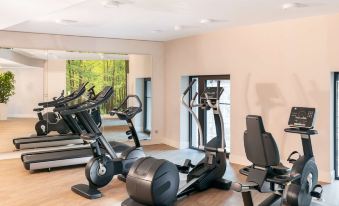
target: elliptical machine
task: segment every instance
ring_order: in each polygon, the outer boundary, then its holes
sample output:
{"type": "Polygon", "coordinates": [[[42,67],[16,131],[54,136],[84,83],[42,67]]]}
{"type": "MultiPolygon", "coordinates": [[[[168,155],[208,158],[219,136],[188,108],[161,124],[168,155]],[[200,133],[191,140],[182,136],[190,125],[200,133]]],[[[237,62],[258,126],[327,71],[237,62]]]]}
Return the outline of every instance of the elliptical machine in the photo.
{"type": "MultiPolygon", "coordinates": [[[[63,114],[84,113],[86,118],[81,118],[81,116],[77,115],[83,123],[88,122],[87,124],[91,127],[94,133],[84,134],[80,137],[91,146],[93,157],[87,164],[85,170],[85,174],[89,184],[79,184],[72,186],[72,191],[79,195],[89,199],[94,199],[102,197],[102,193],[98,189],[105,186],[113,179],[114,175],[118,175],[118,180],[125,181],[128,172],[132,164],[138,159],[145,156],[143,149],[141,146],[138,136],[132,121],[135,115],[142,111],[142,103],[137,95],[128,95],[124,100],[119,107],[111,111],[110,115],[116,115],[120,118],[118,119],[127,121],[129,129],[126,133],[129,139],[133,139],[135,146],[129,147],[122,151],[121,155],[119,157],[116,152],[108,142],[92,119],[90,118],[88,113],[82,112],[85,107],[63,112],[63,114]],[[125,107],[127,104],[128,100],[133,98],[138,102],[138,106],[125,107]]],[[[87,109],[92,108],[89,103],[86,108],[87,109]]],[[[109,90],[112,90],[111,86],[109,90]]]]}
{"type": "Polygon", "coordinates": [[[199,130],[199,149],[204,150],[205,156],[197,165],[193,165],[190,160],[186,160],[184,166],[176,165],[166,160],[149,157],[142,158],[136,161],[131,168],[128,174],[126,182],[127,191],[130,197],[121,204],[123,206],[134,206],[149,205],[166,206],[171,205],[179,198],[196,191],[202,191],[212,187],[227,190],[231,187],[231,182],[222,178],[226,170],[226,156],[223,119],[219,104],[219,99],[224,89],[220,87],[220,82],[218,81],[217,87],[207,87],[200,97],[200,103],[196,105],[195,100],[200,95],[196,92],[192,99],[189,103],[185,102],[185,97],[196,81],[193,80],[183,94],[182,99],[182,103],[192,115],[198,126],[199,130]],[[203,132],[197,116],[193,111],[193,107],[200,107],[207,110],[209,109],[213,110],[217,136],[204,145],[202,136],[203,132]],[[187,181],[185,185],[179,189],[179,172],[187,174],[187,181]]]}
{"type": "Polygon", "coordinates": [[[301,136],[303,151],[304,155],[300,155],[297,151],[292,152],[288,158],[288,162],[292,164],[291,170],[280,163],[280,157],[278,148],[271,134],[265,131],[261,117],[256,115],[248,115],[246,119],[247,129],[244,134],[244,141],[246,156],[253,164],[241,169],[240,173],[247,176],[247,183],[233,183],[232,189],[242,193],[244,206],[254,206],[251,191],[256,190],[263,193],[271,192],[272,194],[259,205],[266,206],[271,205],[279,199],[281,199],[281,206],[310,206],[313,197],[320,199],[322,194],[322,186],[318,184],[318,170],[315,161],[310,137],[319,133],[313,129],[313,123],[315,112],[315,108],[293,107],[291,111],[288,123],[290,127],[283,130],[289,133],[300,134],[301,136]]]}

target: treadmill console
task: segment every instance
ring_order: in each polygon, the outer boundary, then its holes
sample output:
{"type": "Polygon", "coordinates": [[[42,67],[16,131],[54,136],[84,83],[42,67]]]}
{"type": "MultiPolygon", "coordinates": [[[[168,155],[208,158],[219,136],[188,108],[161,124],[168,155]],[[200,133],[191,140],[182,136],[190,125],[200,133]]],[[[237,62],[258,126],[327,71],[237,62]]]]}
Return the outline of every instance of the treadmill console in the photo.
{"type": "Polygon", "coordinates": [[[298,107],[292,107],[288,123],[289,126],[293,128],[308,129],[312,129],[314,125],[315,109],[316,108],[298,107]]]}

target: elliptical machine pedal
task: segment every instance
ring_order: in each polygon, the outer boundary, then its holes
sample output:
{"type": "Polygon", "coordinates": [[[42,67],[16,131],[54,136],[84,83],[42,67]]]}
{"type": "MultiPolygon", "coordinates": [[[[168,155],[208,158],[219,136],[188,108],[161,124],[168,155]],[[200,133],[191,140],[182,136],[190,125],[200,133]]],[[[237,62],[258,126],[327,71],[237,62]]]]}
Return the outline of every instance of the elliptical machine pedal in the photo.
{"type": "Polygon", "coordinates": [[[100,198],[102,197],[102,193],[94,186],[92,186],[84,184],[79,184],[75,186],[70,187],[72,188],[70,189],[75,193],[79,195],[88,199],[95,199],[100,198]]]}

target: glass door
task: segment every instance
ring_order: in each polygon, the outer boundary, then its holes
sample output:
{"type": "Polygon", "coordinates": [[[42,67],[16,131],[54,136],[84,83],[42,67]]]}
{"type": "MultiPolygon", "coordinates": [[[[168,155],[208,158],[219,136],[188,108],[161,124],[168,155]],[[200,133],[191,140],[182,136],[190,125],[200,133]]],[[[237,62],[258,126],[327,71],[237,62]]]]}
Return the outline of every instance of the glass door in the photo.
{"type": "MultiPolygon", "coordinates": [[[[226,150],[229,154],[230,150],[230,75],[218,75],[214,76],[199,76],[191,77],[190,79],[192,82],[195,78],[199,84],[195,84],[191,92],[190,97],[197,92],[201,95],[205,88],[206,87],[217,87],[217,81],[220,81],[220,85],[224,90],[220,98],[220,107],[222,114],[224,122],[224,126],[226,145],[226,150]]],[[[194,112],[197,112],[200,123],[204,132],[203,137],[204,144],[209,141],[216,136],[216,130],[213,113],[213,110],[204,110],[200,108],[194,108],[194,112]]],[[[198,129],[196,123],[192,119],[190,114],[190,148],[197,149],[198,145],[198,129]]]]}

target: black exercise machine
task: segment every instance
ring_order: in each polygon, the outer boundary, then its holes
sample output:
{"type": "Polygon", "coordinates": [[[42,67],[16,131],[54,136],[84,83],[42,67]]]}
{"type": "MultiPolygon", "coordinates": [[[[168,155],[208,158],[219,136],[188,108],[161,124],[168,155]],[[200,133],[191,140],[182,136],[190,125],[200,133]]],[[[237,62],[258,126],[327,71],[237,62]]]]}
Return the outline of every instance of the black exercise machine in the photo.
{"type": "MultiPolygon", "coordinates": [[[[49,169],[53,168],[86,164],[93,157],[92,150],[89,144],[85,144],[84,146],[78,147],[80,146],[74,147],[68,146],[67,148],[52,150],[48,150],[36,152],[25,153],[21,155],[21,157],[23,164],[26,169],[31,171],[45,169],[49,169]]],[[[112,95],[111,87],[107,87],[94,97],[76,105],[69,107],[59,108],[55,110],[61,113],[61,110],[65,111],[72,109],[73,111],[79,107],[79,110],[85,110],[76,114],[75,113],[76,119],[84,126],[84,130],[85,134],[95,134],[93,127],[97,132],[98,126],[93,119],[93,116],[88,113],[85,107],[87,105],[89,109],[97,107],[104,103],[110,99],[112,95]],[[90,126],[88,122],[92,123],[90,126]]],[[[124,115],[126,122],[131,122],[134,116],[141,111],[141,104],[139,109],[127,109],[120,106],[118,111],[120,116],[123,117],[124,115]]],[[[130,149],[131,148],[129,145],[119,142],[113,141],[108,142],[113,148],[116,153],[121,153],[130,149]]],[[[125,133],[131,136],[135,141],[136,146],[140,147],[139,139],[132,123],[128,125],[130,130],[125,133]]],[[[63,114],[61,115],[68,116],[63,114]]],[[[105,153],[103,149],[103,153],[105,153]]]]}
{"type": "MultiPolygon", "coordinates": [[[[39,103],[40,108],[35,109],[38,113],[39,120],[35,126],[37,133],[42,135],[35,136],[14,138],[13,143],[16,149],[26,149],[47,147],[80,144],[84,143],[80,136],[83,130],[83,126],[74,118],[70,115],[61,115],[56,112],[48,112],[46,117],[42,115],[41,111],[49,107],[53,107],[55,108],[62,107],[77,99],[83,95],[86,91],[86,85],[89,83],[83,83],[78,89],[74,91],[69,95],[65,97],[56,99],[52,101],[39,103]],[[48,113],[52,113],[55,115],[60,116],[53,123],[47,119],[54,119],[49,117],[48,113]],[[46,135],[51,131],[56,130],[62,134],[54,135],[46,135]]],[[[101,125],[101,119],[100,112],[97,108],[93,108],[90,112],[95,121],[99,125],[101,125]]],[[[94,98],[95,94],[93,88],[95,87],[91,87],[88,91],[88,99],[94,98]]]]}
{"type": "Polygon", "coordinates": [[[104,187],[112,180],[114,175],[117,175],[121,181],[125,181],[128,172],[132,164],[138,159],[145,156],[143,149],[140,144],[137,134],[133,124],[132,119],[135,115],[142,111],[142,104],[138,96],[134,95],[128,95],[119,107],[110,112],[111,115],[117,115],[119,119],[127,121],[130,130],[125,133],[129,135],[129,139],[134,139],[135,146],[126,148],[119,157],[113,147],[108,142],[99,129],[95,124],[86,111],[87,110],[92,108],[94,104],[87,103],[80,107],[73,109],[61,111],[61,114],[66,115],[71,115],[75,114],[83,124],[89,127],[94,131],[90,133],[81,135],[82,139],[90,144],[93,156],[86,166],[85,170],[85,174],[89,184],[80,184],[72,186],[72,191],[86,198],[91,199],[100,198],[102,195],[98,188],[104,187]],[[136,99],[139,106],[124,108],[130,98],[136,99]]]}
{"type": "Polygon", "coordinates": [[[126,180],[127,191],[130,197],[120,205],[127,206],[156,205],[172,205],[179,198],[196,191],[202,191],[207,189],[213,187],[225,190],[229,189],[231,185],[230,181],[223,179],[223,176],[226,170],[226,158],[224,132],[224,127],[222,114],[220,110],[219,99],[224,89],[220,87],[220,82],[218,81],[217,87],[207,87],[200,97],[200,103],[196,105],[195,101],[199,94],[197,93],[193,96],[193,100],[188,103],[185,102],[186,95],[192,87],[196,80],[193,80],[183,94],[182,99],[182,103],[192,115],[198,126],[199,132],[199,149],[204,150],[205,156],[197,165],[193,165],[190,160],[186,160],[184,166],[176,165],[166,160],[149,157],[142,158],[136,161],[131,168],[126,180]],[[204,145],[202,136],[203,132],[197,116],[193,111],[193,107],[200,107],[206,110],[211,109],[213,110],[217,136],[212,139],[204,145]],[[185,185],[179,189],[179,172],[187,174],[187,181],[185,185]]]}
{"type": "Polygon", "coordinates": [[[284,131],[289,133],[300,134],[303,148],[303,156],[296,151],[292,152],[288,158],[288,162],[292,164],[292,168],[290,169],[282,165],[280,161],[280,157],[277,145],[271,133],[265,131],[261,116],[248,115],[246,119],[247,129],[244,134],[244,141],[246,156],[253,164],[241,169],[240,173],[247,176],[247,183],[233,183],[232,189],[242,193],[244,206],[254,206],[251,191],[255,190],[263,193],[268,192],[274,193],[258,205],[262,206],[271,205],[279,199],[281,199],[281,206],[310,206],[312,197],[321,198],[322,188],[318,183],[318,172],[313,153],[311,141],[311,136],[315,135],[319,132],[313,129],[313,122],[315,114],[315,108],[293,107],[289,119],[289,128],[286,128],[284,131]]]}

